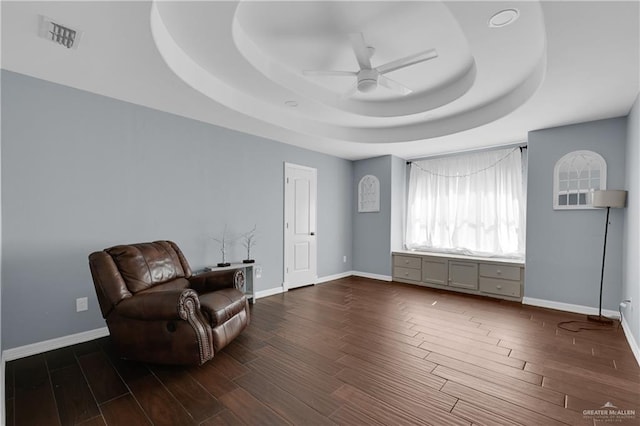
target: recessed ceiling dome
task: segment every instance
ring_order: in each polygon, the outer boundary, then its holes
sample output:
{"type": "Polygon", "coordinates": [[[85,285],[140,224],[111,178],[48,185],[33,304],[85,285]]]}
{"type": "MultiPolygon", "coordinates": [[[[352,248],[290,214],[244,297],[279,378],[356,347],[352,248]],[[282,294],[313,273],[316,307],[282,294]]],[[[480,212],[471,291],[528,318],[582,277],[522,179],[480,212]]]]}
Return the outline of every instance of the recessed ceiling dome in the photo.
{"type": "Polygon", "coordinates": [[[431,2],[242,2],[154,2],[151,19],[153,34],[158,49],[173,71],[195,89],[228,107],[279,126],[302,133],[364,143],[413,141],[455,133],[491,122],[518,108],[536,91],[544,76],[546,61],[544,22],[538,2],[528,2],[521,5],[519,19],[504,30],[497,31],[487,26],[487,17],[497,13],[496,3],[474,2],[457,3],[431,2]],[[429,50],[437,51],[437,59],[424,60],[383,73],[378,68],[429,50]],[[364,66],[350,39],[352,34],[361,34],[367,45],[375,48],[375,55],[370,55],[370,67],[364,66]],[[341,70],[345,75],[310,75],[304,70],[341,70]],[[382,82],[383,77],[408,89],[403,92],[382,82]],[[298,108],[287,108],[284,102],[289,99],[299,102],[298,108]]]}

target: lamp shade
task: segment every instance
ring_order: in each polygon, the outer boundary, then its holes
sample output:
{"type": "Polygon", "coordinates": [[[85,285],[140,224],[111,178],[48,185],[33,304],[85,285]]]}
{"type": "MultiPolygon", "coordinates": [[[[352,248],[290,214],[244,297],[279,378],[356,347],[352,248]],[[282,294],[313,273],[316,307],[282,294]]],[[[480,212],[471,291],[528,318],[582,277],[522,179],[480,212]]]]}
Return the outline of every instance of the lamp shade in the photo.
{"type": "Polygon", "coordinates": [[[624,208],[625,206],[627,191],[621,190],[599,190],[593,192],[592,206],[599,208],[605,208],[609,207],[614,208],[624,208]]]}

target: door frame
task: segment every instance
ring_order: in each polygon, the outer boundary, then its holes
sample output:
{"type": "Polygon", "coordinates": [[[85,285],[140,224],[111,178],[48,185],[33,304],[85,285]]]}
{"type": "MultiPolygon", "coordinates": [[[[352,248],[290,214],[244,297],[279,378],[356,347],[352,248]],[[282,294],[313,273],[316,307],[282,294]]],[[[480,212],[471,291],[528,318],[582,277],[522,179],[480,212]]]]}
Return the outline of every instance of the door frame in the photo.
{"type": "MultiPolygon", "coordinates": [[[[282,285],[283,291],[288,291],[289,287],[289,283],[287,281],[287,258],[289,247],[291,246],[291,242],[287,233],[287,219],[286,215],[287,203],[287,192],[286,187],[288,178],[287,173],[288,169],[299,169],[313,172],[315,179],[315,208],[313,212],[315,219],[315,234],[317,238],[317,214],[318,208],[317,185],[317,178],[318,176],[317,169],[312,167],[300,165],[294,163],[284,162],[283,173],[283,240],[284,244],[283,249],[283,281],[282,285]]],[[[313,284],[317,283],[317,257],[318,259],[317,250],[318,245],[316,237],[315,246],[316,244],[314,264],[315,266],[313,284]]]]}

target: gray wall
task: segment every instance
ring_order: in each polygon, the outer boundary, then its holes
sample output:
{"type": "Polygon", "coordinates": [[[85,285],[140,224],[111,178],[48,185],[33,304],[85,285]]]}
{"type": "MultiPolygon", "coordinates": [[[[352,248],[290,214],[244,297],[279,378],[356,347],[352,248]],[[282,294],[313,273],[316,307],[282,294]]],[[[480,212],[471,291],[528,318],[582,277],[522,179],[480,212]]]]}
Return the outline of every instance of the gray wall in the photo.
{"type": "Polygon", "coordinates": [[[353,271],[389,276],[391,275],[390,243],[391,215],[391,156],[383,156],[354,162],[354,172],[353,181],[354,201],[352,205],[353,217],[353,271]],[[378,177],[380,184],[380,212],[359,213],[357,204],[358,184],[362,177],[369,174],[378,177]]]}
{"type": "Polygon", "coordinates": [[[388,155],[354,162],[354,169],[353,188],[354,192],[353,215],[353,271],[386,276],[392,276],[391,251],[402,249],[403,245],[404,219],[406,188],[406,161],[398,157],[388,155]],[[380,212],[359,213],[357,202],[359,181],[364,176],[370,174],[376,176],[380,182],[380,212]]]}
{"type": "MultiPolygon", "coordinates": [[[[528,142],[528,165],[527,230],[525,285],[525,296],[533,298],[585,306],[597,307],[598,303],[605,218],[605,209],[556,211],[552,209],[553,173],[555,162],[568,152],[576,150],[592,150],[603,156],[607,163],[607,189],[620,189],[624,187],[625,171],[626,118],[617,118],[530,132],[528,142]]],[[[603,299],[603,308],[616,310],[621,297],[622,281],[622,256],[624,211],[620,209],[611,209],[603,299]]]]}
{"type": "Polygon", "coordinates": [[[638,96],[628,118],[627,128],[626,163],[626,176],[625,180],[628,193],[627,206],[624,212],[625,216],[624,251],[624,270],[622,294],[622,299],[633,299],[633,308],[627,307],[623,312],[636,342],[640,344],[640,216],[640,96],[638,96]]]}
{"type": "Polygon", "coordinates": [[[406,160],[398,157],[392,156],[391,161],[391,230],[390,245],[391,251],[400,250],[404,249],[404,232],[405,222],[406,200],[406,160]]]}
{"type": "MultiPolygon", "coordinates": [[[[6,349],[105,326],[100,315],[87,262],[88,253],[117,244],[170,238],[179,244],[194,270],[219,261],[218,245],[208,237],[220,233],[226,223],[232,232],[244,232],[257,225],[258,235],[254,256],[263,267],[263,277],[255,283],[257,291],[281,286],[283,277],[283,161],[318,168],[318,275],[322,277],[351,270],[351,262],[343,263],[342,256],[352,257],[353,162],[321,154],[20,75],[3,70],[2,75],[2,277],[2,347],[6,349]],[[75,313],[75,298],[89,296],[89,312],[75,313]]],[[[229,257],[233,261],[242,258],[242,248],[238,243],[229,257]]]]}

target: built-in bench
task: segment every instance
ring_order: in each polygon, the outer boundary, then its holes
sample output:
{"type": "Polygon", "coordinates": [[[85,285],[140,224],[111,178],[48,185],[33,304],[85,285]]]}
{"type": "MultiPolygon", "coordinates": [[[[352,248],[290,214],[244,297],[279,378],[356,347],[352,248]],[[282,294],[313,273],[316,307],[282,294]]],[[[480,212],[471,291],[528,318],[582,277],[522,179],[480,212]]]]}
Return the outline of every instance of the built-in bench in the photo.
{"type": "Polygon", "coordinates": [[[396,251],[392,253],[393,265],[393,280],[400,282],[473,294],[477,294],[510,300],[521,301],[524,293],[524,262],[519,260],[500,258],[489,258],[439,253],[408,251],[396,251]]]}

